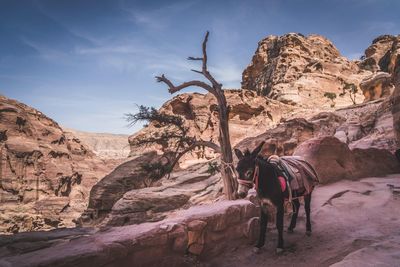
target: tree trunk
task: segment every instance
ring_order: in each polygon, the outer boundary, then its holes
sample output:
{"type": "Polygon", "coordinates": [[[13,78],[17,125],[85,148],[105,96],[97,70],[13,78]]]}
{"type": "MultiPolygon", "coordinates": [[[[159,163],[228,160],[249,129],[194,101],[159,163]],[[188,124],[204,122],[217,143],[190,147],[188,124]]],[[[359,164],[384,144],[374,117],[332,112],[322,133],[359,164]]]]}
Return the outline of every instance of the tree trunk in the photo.
{"type": "Polygon", "coordinates": [[[201,61],[202,63],[202,70],[191,70],[202,75],[211,83],[211,85],[202,81],[195,80],[183,83],[177,86],[176,86],[168,79],[164,75],[156,76],[157,81],[165,83],[169,88],[169,92],[172,94],[190,86],[196,86],[205,89],[216,97],[219,109],[219,140],[221,152],[221,162],[222,166],[221,171],[221,175],[223,180],[224,186],[223,190],[226,197],[231,200],[236,198],[237,182],[234,176],[232,149],[230,141],[228,117],[228,112],[226,98],[222,89],[222,84],[218,83],[210,73],[207,68],[207,54],[206,50],[209,33],[207,31],[202,46],[203,57],[188,57],[188,60],[201,61]]]}
{"type": "Polygon", "coordinates": [[[219,141],[221,149],[221,164],[222,162],[221,174],[224,184],[224,188],[223,188],[225,196],[230,200],[236,199],[237,183],[235,177],[233,177],[234,172],[233,165],[232,146],[231,148],[229,129],[229,122],[227,104],[225,96],[223,91],[220,87],[216,96],[219,106],[219,141]]]}

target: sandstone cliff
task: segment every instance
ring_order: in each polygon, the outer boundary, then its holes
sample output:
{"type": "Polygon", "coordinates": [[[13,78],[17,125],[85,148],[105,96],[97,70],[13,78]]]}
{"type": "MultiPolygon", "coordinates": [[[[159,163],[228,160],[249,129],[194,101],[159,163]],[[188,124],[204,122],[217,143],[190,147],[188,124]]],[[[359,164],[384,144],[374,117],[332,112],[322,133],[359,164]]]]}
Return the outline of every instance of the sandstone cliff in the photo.
{"type": "MultiPolygon", "coordinates": [[[[269,36],[259,42],[258,46],[250,64],[244,71],[242,77],[242,88],[256,91],[259,94],[287,103],[303,106],[329,106],[328,101],[324,101],[324,92],[330,92],[339,95],[342,91],[345,82],[357,84],[371,72],[360,69],[356,63],[351,61],[340,55],[340,53],[329,40],[322,36],[318,35],[303,36],[302,34],[291,33],[281,36],[269,36]]],[[[337,107],[345,106],[351,104],[349,96],[337,97],[336,103],[337,107]]],[[[363,98],[361,94],[357,94],[356,102],[362,102],[363,98]]]]}
{"type": "Polygon", "coordinates": [[[399,53],[399,49],[400,35],[396,36],[388,35],[382,35],[373,40],[372,44],[366,49],[361,61],[358,64],[361,69],[372,71],[372,73],[361,81],[360,86],[364,94],[366,102],[368,101],[391,95],[394,88],[392,77],[395,67],[396,58],[399,53]]]}
{"type": "Polygon", "coordinates": [[[90,188],[113,167],[96,157],[96,155],[77,138],[64,132],[57,123],[39,111],[17,101],[0,96],[0,232],[8,232],[13,233],[21,231],[29,231],[55,228],[69,226],[74,226],[73,219],[77,218],[86,207],[90,188]]]}

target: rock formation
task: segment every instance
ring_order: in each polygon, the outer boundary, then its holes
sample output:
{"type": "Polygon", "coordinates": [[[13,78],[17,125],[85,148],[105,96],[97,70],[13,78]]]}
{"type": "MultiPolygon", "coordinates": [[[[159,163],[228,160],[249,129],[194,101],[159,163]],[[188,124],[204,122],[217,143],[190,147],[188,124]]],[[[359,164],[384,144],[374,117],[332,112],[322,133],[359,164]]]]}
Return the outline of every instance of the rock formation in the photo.
{"type": "Polygon", "coordinates": [[[395,131],[396,135],[397,143],[397,149],[399,149],[400,147],[400,45],[398,41],[397,43],[392,46],[392,50],[393,52],[391,58],[391,62],[393,62],[393,71],[392,78],[395,89],[393,94],[391,100],[393,104],[392,108],[393,120],[393,127],[395,131]]]}
{"type": "Polygon", "coordinates": [[[359,63],[361,69],[369,70],[373,72],[381,71],[389,73],[392,73],[393,67],[391,60],[391,51],[394,43],[399,41],[400,36],[386,35],[381,35],[374,39],[371,44],[365,51],[364,55],[359,63]]]}
{"type": "MultiPolygon", "coordinates": [[[[234,145],[242,139],[246,137],[258,135],[279,123],[281,118],[291,116],[295,108],[277,101],[271,100],[261,96],[256,96],[255,92],[244,90],[226,90],[225,93],[230,110],[229,116],[231,143],[234,145]]],[[[196,93],[190,94],[186,93],[177,96],[163,105],[160,110],[168,114],[179,115],[184,118],[185,124],[190,130],[189,135],[201,140],[217,142],[218,136],[218,126],[217,106],[213,96],[209,94],[202,94],[196,93]]],[[[137,138],[141,136],[151,136],[154,132],[159,131],[159,126],[151,124],[129,138],[131,144],[137,138]]],[[[144,150],[131,145],[131,152],[130,156],[140,155],[144,150]]],[[[147,151],[156,150],[161,152],[164,148],[160,145],[147,148],[147,151]]],[[[195,152],[193,156],[184,158],[183,161],[190,159],[196,158],[195,152]]],[[[216,157],[211,151],[208,156],[208,158],[216,157]]]]}
{"type": "Polygon", "coordinates": [[[166,159],[157,154],[153,151],[127,161],[120,165],[94,185],[90,192],[88,207],[82,215],[77,221],[79,225],[93,225],[102,221],[106,215],[111,212],[111,210],[114,205],[125,193],[135,189],[141,189],[149,186],[160,185],[158,181],[153,181],[147,172],[146,174],[141,167],[145,163],[152,163],[160,161],[166,164],[166,159]]]}
{"type": "Polygon", "coordinates": [[[295,150],[294,155],[303,157],[313,165],[319,176],[321,184],[346,179],[353,180],[368,177],[384,176],[388,174],[400,173],[400,165],[394,155],[388,151],[383,149],[370,148],[366,149],[357,149],[350,150],[346,144],[339,141],[336,137],[321,137],[310,139],[303,143],[295,150]]]}
{"type": "Polygon", "coordinates": [[[283,121],[274,128],[268,130],[258,136],[245,138],[235,146],[241,150],[253,149],[264,140],[265,144],[262,150],[262,154],[266,156],[274,154],[279,155],[292,155],[297,146],[311,138],[325,136],[334,136],[352,149],[357,148],[365,149],[370,148],[386,149],[392,153],[397,149],[393,127],[393,117],[391,113],[391,105],[388,97],[386,100],[378,100],[373,102],[351,106],[337,110],[333,112],[322,112],[308,118],[299,117],[283,121]]]}
{"type": "Polygon", "coordinates": [[[169,216],[171,212],[180,209],[184,209],[194,205],[210,203],[222,198],[222,181],[219,173],[213,174],[208,171],[208,164],[198,164],[189,167],[183,171],[173,173],[170,178],[161,180],[159,186],[140,189],[134,189],[127,192],[115,203],[106,218],[102,221],[100,225],[118,226],[141,223],[148,221],[159,221],[169,216]]]}
{"type": "MultiPolygon", "coordinates": [[[[325,92],[330,92],[339,95],[343,88],[345,82],[358,85],[362,78],[369,74],[370,72],[362,70],[353,62],[341,56],[339,52],[329,40],[319,35],[314,35],[304,36],[300,34],[292,33],[281,36],[269,36],[259,42],[258,47],[249,66],[244,71],[242,77],[242,88],[256,91],[258,94],[287,103],[303,106],[329,106],[329,101],[323,101],[325,92]]],[[[350,99],[346,96],[336,98],[336,107],[345,106],[351,104],[350,99]]],[[[359,94],[357,97],[358,102],[363,102],[363,97],[359,94]]]]}
{"type": "Polygon", "coordinates": [[[268,130],[264,133],[255,137],[250,137],[241,141],[236,147],[243,151],[247,149],[253,149],[263,141],[265,142],[261,154],[266,156],[275,154],[280,156],[287,155],[292,155],[296,147],[301,143],[313,137],[327,135],[333,135],[338,127],[345,122],[345,118],[330,112],[325,112],[316,115],[308,120],[301,118],[295,118],[284,121],[275,128],[268,130]]]}
{"type": "Polygon", "coordinates": [[[400,35],[396,36],[388,35],[382,35],[373,40],[372,44],[366,49],[362,61],[358,64],[361,69],[370,71],[373,73],[361,80],[360,87],[365,97],[365,101],[369,101],[389,96],[394,91],[393,82],[391,78],[394,71],[396,58],[399,53],[399,49],[400,35]]]}
{"type": "Polygon", "coordinates": [[[67,135],[56,122],[49,118],[39,111],[17,101],[0,96],[0,232],[6,232],[13,233],[21,231],[29,231],[55,228],[69,226],[74,226],[73,219],[78,217],[86,207],[90,188],[113,167],[97,158],[92,151],[82,144],[80,140],[71,135],[67,135]]]}

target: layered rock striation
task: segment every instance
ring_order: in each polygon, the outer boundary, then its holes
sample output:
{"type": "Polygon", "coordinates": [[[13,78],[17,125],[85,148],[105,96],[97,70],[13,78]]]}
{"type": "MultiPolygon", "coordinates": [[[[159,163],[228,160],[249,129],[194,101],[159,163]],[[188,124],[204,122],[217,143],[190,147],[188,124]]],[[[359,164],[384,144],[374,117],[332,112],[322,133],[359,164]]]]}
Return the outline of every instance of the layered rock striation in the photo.
{"type": "MultiPolygon", "coordinates": [[[[259,94],[290,104],[304,106],[322,105],[328,107],[329,105],[328,101],[322,101],[326,92],[334,93],[338,95],[342,92],[345,83],[353,83],[357,85],[370,72],[361,70],[355,62],[349,60],[342,56],[332,43],[324,37],[319,35],[313,35],[305,36],[301,34],[294,33],[290,33],[282,36],[269,36],[259,42],[255,53],[249,66],[243,71],[242,78],[242,88],[255,91],[259,94]]],[[[345,106],[351,104],[350,97],[344,96],[336,98],[337,106],[345,106]]],[[[361,94],[357,94],[356,100],[361,103],[363,99],[361,94]]]]}
{"type": "Polygon", "coordinates": [[[113,167],[96,157],[94,153],[77,138],[64,132],[57,123],[39,111],[17,101],[0,96],[0,232],[15,233],[21,231],[43,230],[61,227],[74,226],[73,219],[77,218],[86,207],[90,189],[93,185],[113,167]]]}

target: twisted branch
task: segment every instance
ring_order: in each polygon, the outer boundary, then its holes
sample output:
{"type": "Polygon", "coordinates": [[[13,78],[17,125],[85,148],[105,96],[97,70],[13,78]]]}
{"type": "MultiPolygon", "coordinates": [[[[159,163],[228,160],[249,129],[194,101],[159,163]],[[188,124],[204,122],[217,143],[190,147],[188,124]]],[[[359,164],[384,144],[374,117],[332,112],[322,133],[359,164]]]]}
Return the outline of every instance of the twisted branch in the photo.
{"type": "Polygon", "coordinates": [[[199,87],[204,89],[211,93],[214,93],[214,89],[210,86],[204,82],[195,80],[193,81],[185,82],[177,86],[175,86],[168,78],[167,79],[163,73],[161,76],[156,76],[157,83],[158,82],[162,82],[166,84],[169,88],[169,92],[172,94],[181,90],[188,87],[193,86],[199,87]]]}
{"type": "Polygon", "coordinates": [[[173,169],[175,165],[176,165],[183,155],[199,146],[203,146],[208,147],[212,149],[217,153],[221,153],[221,148],[216,144],[210,141],[195,141],[192,144],[181,152],[179,154],[175,159],[173,163],[171,164],[170,169],[171,170],[173,169]]]}

